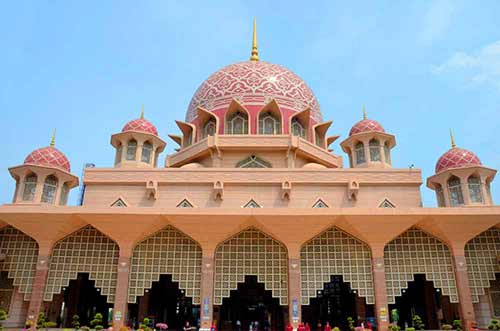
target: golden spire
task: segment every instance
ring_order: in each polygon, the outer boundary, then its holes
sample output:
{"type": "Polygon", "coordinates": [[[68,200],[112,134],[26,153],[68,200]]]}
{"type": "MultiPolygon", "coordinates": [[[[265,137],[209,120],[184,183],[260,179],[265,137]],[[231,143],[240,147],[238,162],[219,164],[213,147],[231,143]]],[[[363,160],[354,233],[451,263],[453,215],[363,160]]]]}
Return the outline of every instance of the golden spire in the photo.
{"type": "Polygon", "coordinates": [[[454,138],[451,127],[450,129],[450,133],[451,143],[452,148],[456,148],[456,146],[454,138]]]}
{"type": "Polygon", "coordinates": [[[56,131],[56,129],[54,129],[50,144],[50,147],[54,147],[55,143],[56,131]]]}
{"type": "Polygon", "coordinates": [[[254,16],[253,31],[252,52],[251,53],[250,61],[259,61],[259,58],[257,44],[257,36],[256,23],[256,19],[254,16]]]}
{"type": "Polygon", "coordinates": [[[366,112],[366,108],[364,104],[363,107],[363,119],[366,120],[367,118],[366,112]]]}
{"type": "Polygon", "coordinates": [[[144,119],[144,104],[142,104],[141,108],[141,112],[140,119],[144,119]]]}

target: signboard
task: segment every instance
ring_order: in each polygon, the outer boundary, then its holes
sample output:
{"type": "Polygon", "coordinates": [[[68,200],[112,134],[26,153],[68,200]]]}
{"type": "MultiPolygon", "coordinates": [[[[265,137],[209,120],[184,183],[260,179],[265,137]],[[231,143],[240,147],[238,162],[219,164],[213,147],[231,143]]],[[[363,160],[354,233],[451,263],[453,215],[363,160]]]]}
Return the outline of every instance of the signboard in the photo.
{"type": "Polygon", "coordinates": [[[207,296],[203,301],[203,318],[204,320],[208,320],[210,319],[209,312],[210,314],[210,309],[209,304],[210,300],[207,296]]]}
{"type": "Polygon", "coordinates": [[[387,322],[387,309],[385,307],[381,307],[379,311],[379,317],[381,322],[387,322]]]}
{"type": "Polygon", "coordinates": [[[292,318],[294,323],[298,323],[299,318],[298,305],[298,301],[297,299],[293,299],[292,302],[292,318]]]}
{"type": "Polygon", "coordinates": [[[122,317],[122,313],[121,311],[117,311],[114,316],[115,321],[120,321],[122,317]]]}

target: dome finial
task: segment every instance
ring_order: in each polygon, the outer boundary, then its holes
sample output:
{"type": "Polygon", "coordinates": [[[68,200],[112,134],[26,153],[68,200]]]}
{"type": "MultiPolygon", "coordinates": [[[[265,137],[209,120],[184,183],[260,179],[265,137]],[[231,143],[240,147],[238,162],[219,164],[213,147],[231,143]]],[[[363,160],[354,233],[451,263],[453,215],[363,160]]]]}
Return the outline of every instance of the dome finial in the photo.
{"type": "Polygon", "coordinates": [[[140,118],[143,119],[144,119],[144,104],[142,104],[141,109],[141,113],[140,118]]]}
{"type": "Polygon", "coordinates": [[[363,107],[363,119],[366,120],[367,118],[366,112],[366,108],[364,104],[363,107]]]}
{"type": "Polygon", "coordinates": [[[256,23],[256,19],[254,16],[253,31],[252,50],[251,54],[250,61],[259,61],[258,49],[257,42],[257,36],[256,23]]]}
{"type": "Polygon", "coordinates": [[[451,127],[450,129],[450,133],[451,143],[452,148],[456,148],[456,146],[454,138],[451,127]]]}
{"type": "Polygon", "coordinates": [[[50,147],[54,147],[55,143],[56,133],[56,129],[54,129],[50,144],[50,147]]]}

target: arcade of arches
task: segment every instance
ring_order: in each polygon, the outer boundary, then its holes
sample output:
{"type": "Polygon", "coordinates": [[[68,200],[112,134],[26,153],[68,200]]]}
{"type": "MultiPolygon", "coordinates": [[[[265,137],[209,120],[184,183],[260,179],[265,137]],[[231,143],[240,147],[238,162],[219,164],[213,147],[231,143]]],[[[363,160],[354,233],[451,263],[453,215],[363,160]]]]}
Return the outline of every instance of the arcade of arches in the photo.
{"type": "MultiPolygon", "coordinates": [[[[355,321],[376,324],[390,317],[390,311],[397,308],[399,325],[411,324],[412,315],[418,314],[429,328],[436,328],[461,317],[459,278],[463,279],[452,252],[444,242],[420,229],[412,227],[385,245],[383,260],[386,294],[385,314],[381,317],[377,299],[381,296],[376,285],[374,261],[370,247],[350,234],[336,227],[329,228],[302,245],[298,261],[300,277],[292,277],[292,263],[286,245],[259,229],[250,227],[235,234],[217,246],[212,257],[213,269],[204,257],[201,246],[186,234],[169,225],[140,241],[133,247],[129,268],[121,264],[120,249],[117,243],[91,225],[87,225],[58,241],[52,249],[48,264],[40,267],[37,242],[16,228],[7,225],[0,230],[0,306],[10,312],[11,321],[25,319],[33,304],[35,295],[42,295],[43,302],[38,309],[62,327],[70,327],[73,314],[79,315],[82,324],[88,324],[96,312],[102,313],[106,323],[137,325],[148,316],[154,323],[166,322],[174,329],[180,329],[187,320],[195,324],[214,321],[222,331],[234,329],[238,320],[243,330],[253,322],[272,330],[282,330],[288,322],[306,321],[313,326],[327,321],[334,325],[347,327],[347,317],[352,317],[355,321]],[[37,290],[37,284],[42,284],[43,291],[37,290]]],[[[494,226],[468,242],[464,250],[471,299],[478,321],[499,313],[500,228],[494,226]],[[487,301],[492,308],[490,316],[484,308],[487,301]]]]}

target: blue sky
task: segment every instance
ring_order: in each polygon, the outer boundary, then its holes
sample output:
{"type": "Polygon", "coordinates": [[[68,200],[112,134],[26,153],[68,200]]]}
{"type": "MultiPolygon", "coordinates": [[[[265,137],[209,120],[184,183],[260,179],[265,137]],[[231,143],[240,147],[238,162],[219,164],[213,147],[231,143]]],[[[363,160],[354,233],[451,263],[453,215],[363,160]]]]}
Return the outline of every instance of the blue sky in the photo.
{"type": "MultiPolygon", "coordinates": [[[[248,58],[250,54],[252,19],[257,16],[260,56],[262,60],[282,65],[294,71],[308,83],[319,100],[324,118],[334,120],[329,134],[340,134],[343,140],[352,125],[362,117],[362,104],[366,105],[368,117],[378,120],[387,131],[396,135],[397,145],[392,154],[394,167],[405,168],[413,164],[423,170],[423,179],[432,175],[437,158],[450,147],[448,128],[453,128],[458,146],[474,151],[486,166],[499,169],[500,157],[497,140],[500,129],[500,33],[498,22],[500,1],[315,1],[305,5],[304,1],[204,1],[199,3],[181,1],[4,1],[0,6],[0,108],[4,142],[0,168],[0,203],[10,203],[15,185],[6,168],[22,163],[26,155],[36,148],[48,145],[53,128],[58,130],[56,146],[68,156],[75,174],[81,175],[83,163],[91,162],[100,167],[112,166],[115,154],[109,143],[111,134],[118,132],[127,121],[139,116],[141,104],[145,105],[146,117],[156,124],[162,137],[168,141],[167,153],[171,153],[175,145],[166,135],[177,132],[174,120],[183,119],[191,96],[202,81],[219,68],[248,58]]],[[[435,206],[435,195],[422,185],[424,206],[435,206]]],[[[500,178],[491,187],[497,202],[500,191],[500,178]]],[[[79,190],[72,190],[71,202],[76,203],[79,190]]],[[[335,152],[342,154],[337,141],[334,145],[335,152]]]]}

